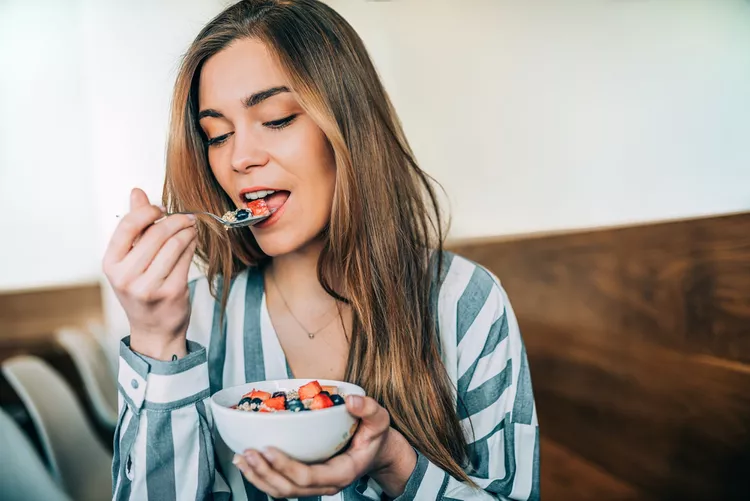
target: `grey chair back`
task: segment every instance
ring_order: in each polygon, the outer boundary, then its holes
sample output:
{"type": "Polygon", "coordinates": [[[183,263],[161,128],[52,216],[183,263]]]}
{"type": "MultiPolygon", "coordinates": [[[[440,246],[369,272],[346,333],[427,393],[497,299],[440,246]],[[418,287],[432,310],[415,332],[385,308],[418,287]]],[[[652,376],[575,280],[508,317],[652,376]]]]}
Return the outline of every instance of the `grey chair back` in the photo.
{"type": "Polygon", "coordinates": [[[83,382],[86,393],[94,411],[94,415],[100,426],[108,431],[113,432],[116,426],[118,416],[117,387],[116,382],[103,349],[97,340],[90,334],[71,329],[60,330],[56,335],[56,340],[65,350],[73,361],[83,382]]]}
{"type": "Polygon", "coordinates": [[[112,457],[96,436],[73,391],[63,378],[43,360],[30,356],[19,356],[3,361],[2,373],[25,405],[37,430],[52,476],[71,498],[81,501],[111,499],[111,469],[112,457]]]}
{"type": "Polygon", "coordinates": [[[0,408],[0,493],[3,501],[26,501],[30,500],[71,501],[54,481],[34,447],[21,428],[17,425],[13,419],[0,408]]]}

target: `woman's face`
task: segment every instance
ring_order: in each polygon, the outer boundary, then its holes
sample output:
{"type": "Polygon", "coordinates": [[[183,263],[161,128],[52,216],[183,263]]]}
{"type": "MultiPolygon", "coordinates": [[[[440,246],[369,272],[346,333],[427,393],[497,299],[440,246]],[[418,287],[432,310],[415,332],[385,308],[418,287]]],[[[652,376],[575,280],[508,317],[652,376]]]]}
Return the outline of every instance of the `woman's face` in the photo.
{"type": "Polygon", "coordinates": [[[255,40],[240,40],[208,59],[201,70],[199,85],[199,121],[208,141],[208,161],[216,179],[238,208],[244,208],[252,198],[264,197],[269,208],[277,210],[271,217],[251,229],[262,250],[269,256],[278,256],[299,250],[316,238],[330,219],[335,182],[335,164],[332,150],[323,132],[304,111],[289,88],[286,78],[263,44],[255,40]]]}

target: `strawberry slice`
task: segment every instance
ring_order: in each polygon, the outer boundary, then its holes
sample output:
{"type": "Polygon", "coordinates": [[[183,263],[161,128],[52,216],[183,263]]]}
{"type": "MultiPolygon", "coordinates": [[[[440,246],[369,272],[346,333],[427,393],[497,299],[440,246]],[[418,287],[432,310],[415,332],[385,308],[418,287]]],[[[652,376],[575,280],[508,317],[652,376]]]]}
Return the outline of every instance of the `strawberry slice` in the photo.
{"type": "Polygon", "coordinates": [[[309,408],[312,410],[318,410],[334,406],[333,402],[327,395],[323,394],[318,394],[314,396],[313,401],[309,408]]]}
{"type": "Polygon", "coordinates": [[[270,211],[264,199],[257,199],[252,201],[247,204],[247,208],[251,213],[253,217],[268,215],[270,211]]]}
{"type": "Polygon", "coordinates": [[[317,380],[306,384],[300,387],[298,391],[298,395],[300,400],[305,400],[310,399],[314,397],[319,394],[322,390],[321,386],[317,380]]]}
{"type": "Polygon", "coordinates": [[[252,391],[245,394],[242,398],[248,398],[253,399],[257,398],[263,401],[267,400],[271,398],[271,394],[267,392],[262,391],[253,389],[252,391]]]}
{"type": "Polygon", "coordinates": [[[282,396],[278,396],[280,397],[271,398],[265,401],[263,404],[264,407],[278,411],[282,411],[286,409],[286,399],[282,396]]]}

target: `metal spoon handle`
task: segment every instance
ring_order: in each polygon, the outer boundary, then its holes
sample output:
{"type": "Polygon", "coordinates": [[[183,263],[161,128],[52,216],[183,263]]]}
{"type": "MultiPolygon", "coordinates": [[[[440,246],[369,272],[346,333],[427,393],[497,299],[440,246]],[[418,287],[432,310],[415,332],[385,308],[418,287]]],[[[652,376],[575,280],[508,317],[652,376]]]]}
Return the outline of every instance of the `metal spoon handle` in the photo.
{"type": "MultiPolygon", "coordinates": [[[[187,211],[165,212],[163,216],[178,215],[185,215],[189,214],[204,215],[210,216],[212,218],[229,229],[230,228],[238,228],[252,226],[266,219],[277,210],[275,209],[271,209],[268,215],[248,217],[242,220],[233,221],[229,221],[212,213],[203,211],[187,211]]],[[[115,217],[119,218],[122,216],[118,215],[115,217]]]]}
{"type": "Polygon", "coordinates": [[[229,222],[218,216],[214,214],[209,212],[199,211],[180,211],[176,212],[169,212],[165,213],[165,216],[176,215],[202,214],[211,217],[222,224],[227,225],[229,222]]]}

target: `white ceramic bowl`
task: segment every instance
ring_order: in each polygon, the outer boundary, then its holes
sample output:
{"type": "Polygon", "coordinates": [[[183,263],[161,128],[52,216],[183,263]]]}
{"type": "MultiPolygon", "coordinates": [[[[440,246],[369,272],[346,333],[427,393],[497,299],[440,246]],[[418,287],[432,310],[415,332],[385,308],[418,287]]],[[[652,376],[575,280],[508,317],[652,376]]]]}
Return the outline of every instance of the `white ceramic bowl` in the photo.
{"type": "MultiPolygon", "coordinates": [[[[210,400],[215,425],[224,442],[236,453],[241,454],[248,449],[261,450],[266,447],[275,447],[298,461],[309,463],[324,461],[337,453],[347,444],[357,427],[358,419],[350,415],[344,404],[324,409],[297,413],[289,412],[271,413],[249,412],[230,408],[238,403],[242,396],[253,389],[269,392],[295,390],[313,379],[288,379],[283,380],[255,382],[224,389],[213,395],[210,400]]],[[[322,386],[337,386],[340,394],[347,395],[366,395],[361,387],[348,383],[338,381],[317,379],[322,386]]]]}

